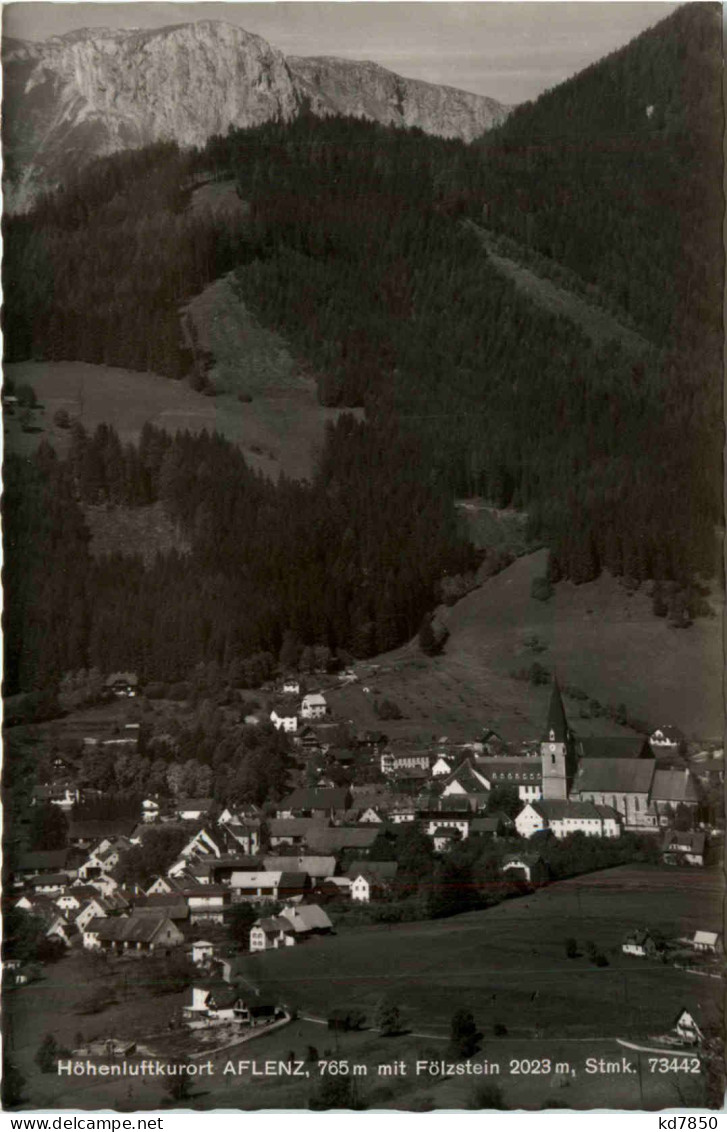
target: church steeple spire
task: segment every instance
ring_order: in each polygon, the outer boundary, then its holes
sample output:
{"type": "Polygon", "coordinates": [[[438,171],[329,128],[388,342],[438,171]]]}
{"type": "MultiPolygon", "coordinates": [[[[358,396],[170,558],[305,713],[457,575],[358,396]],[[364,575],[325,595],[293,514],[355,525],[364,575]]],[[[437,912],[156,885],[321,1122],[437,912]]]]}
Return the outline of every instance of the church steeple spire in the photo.
{"type": "Polygon", "coordinates": [[[573,737],[567,722],[561,692],[556,676],[554,680],[550,701],[545,733],[541,741],[542,790],[544,800],[567,800],[574,771],[573,737]]]}
{"type": "Polygon", "coordinates": [[[548,742],[567,743],[570,738],[570,731],[567,721],[559,684],[556,676],[553,684],[545,732],[543,739],[548,742]]]}

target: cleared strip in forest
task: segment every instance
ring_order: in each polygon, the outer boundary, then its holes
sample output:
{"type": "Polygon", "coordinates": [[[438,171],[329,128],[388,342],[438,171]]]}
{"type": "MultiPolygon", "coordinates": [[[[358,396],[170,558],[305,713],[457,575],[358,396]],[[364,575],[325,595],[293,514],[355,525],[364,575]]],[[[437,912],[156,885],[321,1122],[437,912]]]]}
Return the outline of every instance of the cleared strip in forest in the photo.
{"type": "Polygon", "coordinates": [[[634,353],[644,354],[653,348],[650,342],[635,331],[626,326],[606,310],[591,304],[570,290],[560,286],[513,259],[493,250],[486,232],[472,223],[471,228],[476,232],[487,252],[489,261],[500,271],[513,280],[518,289],[542,308],[553,314],[566,317],[576,324],[599,346],[617,339],[624,348],[634,353]]]}

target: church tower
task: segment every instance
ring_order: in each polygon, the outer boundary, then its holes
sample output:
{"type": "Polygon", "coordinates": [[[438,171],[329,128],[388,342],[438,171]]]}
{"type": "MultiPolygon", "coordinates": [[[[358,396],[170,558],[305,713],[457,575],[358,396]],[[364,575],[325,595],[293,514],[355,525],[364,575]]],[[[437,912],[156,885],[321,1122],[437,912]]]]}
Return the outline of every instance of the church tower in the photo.
{"type": "Polygon", "coordinates": [[[574,771],[574,749],[573,736],[568,726],[559,685],[556,677],[551,696],[545,733],[540,745],[542,770],[542,790],[544,800],[567,800],[574,771]]]}

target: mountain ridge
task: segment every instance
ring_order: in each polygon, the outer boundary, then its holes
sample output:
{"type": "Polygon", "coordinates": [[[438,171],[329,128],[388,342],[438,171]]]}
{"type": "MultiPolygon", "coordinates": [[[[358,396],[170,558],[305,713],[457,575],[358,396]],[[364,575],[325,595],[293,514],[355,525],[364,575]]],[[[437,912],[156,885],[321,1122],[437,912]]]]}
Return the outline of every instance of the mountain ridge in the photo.
{"type": "Polygon", "coordinates": [[[510,110],[492,98],[399,76],[377,64],[326,57],[288,57],[260,36],[223,21],[209,19],[151,29],[82,28],[39,42],[9,39],[4,43],[5,125],[4,148],[6,209],[24,212],[42,190],[61,185],[71,172],[93,158],[159,141],[175,141],[183,148],[195,148],[232,127],[253,127],[271,119],[291,120],[307,107],[316,115],[349,114],[391,125],[419,127],[428,133],[470,141],[504,119],[510,110]]]}

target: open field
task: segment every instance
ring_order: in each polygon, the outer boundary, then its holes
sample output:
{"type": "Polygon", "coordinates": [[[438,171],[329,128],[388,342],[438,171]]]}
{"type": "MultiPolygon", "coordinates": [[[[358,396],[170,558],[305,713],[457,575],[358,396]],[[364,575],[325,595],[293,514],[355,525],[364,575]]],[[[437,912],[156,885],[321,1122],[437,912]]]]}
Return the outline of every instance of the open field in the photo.
{"type": "MultiPolygon", "coordinates": [[[[722,983],[621,954],[619,946],[625,930],[641,924],[673,934],[720,927],[721,876],[715,872],[679,872],[643,866],[625,866],[554,885],[488,910],[441,921],[362,928],[295,948],[248,958],[246,975],[263,993],[298,1006],[300,1014],[288,1027],[212,1056],[214,1075],[193,1085],[192,1107],[304,1108],[320,1076],[318,1065],[308,1061],[305,1078],[253,1076],[249,1069],[224,1074],[229,1061],[306,1059],[311,1045],[321,1060],[345,1060],[363,1068],[357,1076],[358,1095],[372,1108],[467,1108],[476,1085],[495,1082],[510,1108],[573,1107],[649,1108],[695,1106],[702,1101],[703,1077],[688,1073],[653,1074],[646,1055],[623,1048],[617,1038],[637,1040],[665,1034],[684,1005],[704,1022],[718,1016],[722,983]],[[454,1061],[447,1049],[450,1018],[459,1006],[472,1010],[484,1039],[474,1059],[493,1071],[479,1077],[416,1074],[416,1061],[454,1061]],[[387,1038],[371,1030],[337,1035],[325,1027],[326,1012],[338,1005],[360,1006],[371,1019],[382,996],[402,1007],[408,1032],[387,1038]],[[566,960],[563,941],[572,934],[582,946],[591,939],[608,955],[610,966],[596,969],[584,956],[566,960]],[[632,1073],[585,1073],[587,1057],[617,1061],[624,1055],[633,1067],[632,1073]],[[545,1074],[516,1073],[511,1062],[547,1058],[553,1063],[545,1074]],[[378,1065],[405,1064],[399,1076],[379,1073],[378,1065]],[[494,1037],[494,1022],[504,1023],[508,1033],[494,1037]]],[[[124,992],[123,970],[143,972],[146,960],[112,963],[104,979],[82,956],[70,956],[46,970],[46,980],[8,995],[9,1039],[13,1056],[27,1079],[27,1107],[96,1108],[128,1105],[141,1109],[157,1108],[165,1097],[158,1080],[55,1077],[38,1073],[32,1058],[43,1034],[50,1029],[61,1043],[73,1047],[76,1034],[133,1038],[167,1061],[186,1061],[190,1050],[179,1032],[170,1036],[168,1024],[191,994],[154,997],[124,992]],[[120,1001],[97,1016],[77,1015],[78,1003],[111,979],[120,1001]]]]}
{"type": "Polygon", "coordinates": [[[18,415],[5,417],[7,451],[28,455],[44,438],[65,455],[69,440],[68,430],[57,428],[52,417],[62,407],[92,432],[99,423],[112,424],[124,442],[136,440],[146,421],[171,433],[178,431],[217,431],[239,446],[250,465],[275,479],[282,472],[297,479],[311,475],[315,446],[322,442],[325,422],[337,419],[340,410],[319,406],[313,380],[300,378],[290,389],[271,388],[260,392],[250,404],[238,401],[237,390],[211,398],[192,390],[186,382],[175,381],[153,374],[75,362],[21,362],[6,366],[6,375],[18,385],[30,383],[44,409],[33,414],[34,431],[23,433],[18,415]]]}
{"type": "Polygon", "coordinates": [[[443,920],[361,928],[296,949],[251,956],[245,974],[263,989],[313,1015],[326,1016],[332,1008],[350,1003],[370,1013],[383,994],[401,1005],[413,1030],[445,1036],[453,1009],[463,1005],[474,1012],[480,1026],[489,1030],[496,1021],[506,1023],[511,1038],[643,1037],[668,1030],[680,1005],[716,1003],[718,982],[620,954],[624,932],[643,924],[673,937],[701,928],[720,930],[722,880],[718,872],[676,872],[647,866],[623,866],[546,887],[533,895],[508,901],[490,909],[443,920]],[[564,940],[573,935],[582,946],[590,939],[609,957],[609,967],[595,968],[584,955],[572,961],[565,957],[564,940]]]}
{"type": "MultiPolygon", "coordinates": [[[[390,737],[417,733],[426,738],[447,736],[452,740],[474,739],[486,725],[512,741],[540,737],[551,689],[511,678],[510,671],[527,668],[535,661],[558,676],[561,683],[577,686],[603,705],[625,703],[629,714],[653,726],[674,724],[692,739],[720,739],[723,730],[722,675],[722,596],[715,589],[709,600],[717,616],[697,619],[687,630],[674,630],[651,613],[651,600],[642,590],[631,595],[607,574],[580,587],[563,581],[547,603],[530,597],[531,580],[545,572],[546,550],[522,557],[451,607],[441,609],[438,615],[451,632],[443,655],[432,659],[422,655],[415,642],[373,660],[377,668],[359,664],[360,683],[330,693],[332,710],[362,727],[383,729],[390,737]],[[399,722],[379,722],[373,711],[374,699],[394,699],[406,718],[399,722]],[[536,636],[547,648],[535,654],[524,642],[536,636]]],[[[633,734],[605,717],[586,718],[588,707],[566,697],[570,723],[579,736],[633,734]]]]}

